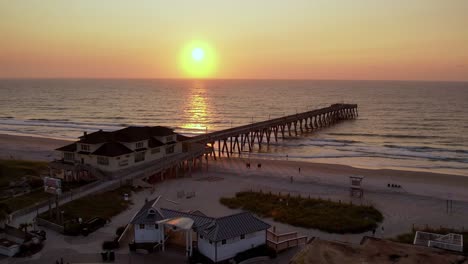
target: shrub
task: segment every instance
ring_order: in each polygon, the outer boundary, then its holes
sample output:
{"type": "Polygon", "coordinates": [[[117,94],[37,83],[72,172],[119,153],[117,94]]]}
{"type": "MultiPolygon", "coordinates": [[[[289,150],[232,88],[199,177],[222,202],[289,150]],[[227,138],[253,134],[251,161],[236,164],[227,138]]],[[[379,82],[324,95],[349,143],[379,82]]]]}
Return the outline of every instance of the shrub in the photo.
{"type": "Polygon", "coordinates": [[[256,213],[262,217],[271,217],[276,221],[306,228],[314,228],[331,233],[361,233],[376,228],[383,219],[382,215],[378,210],[371,206],[366,206],[347,204],[325,200],[296,197],[277,195],[269,193],[245,192],[238,192],[234,198],[221,198],[220,202],[230,208],[235,209],[239,208],[256,213]]]}
{"type": "Polygon", "coordinates": [[[81,224],[80,224],[76,222],[70,222],[66,224],[65,223],[64,230],[64,234],[66,235],[73,236],[77,236],[81,234],[82,232],[82,228],[81,224]]]}
{"type": "Polygon", "coordinates": [[[102,249],[105,250],[110,250],[117,249],[119,247],[119,243],[115,241],[104,241],[102,244],[102,249]]]}

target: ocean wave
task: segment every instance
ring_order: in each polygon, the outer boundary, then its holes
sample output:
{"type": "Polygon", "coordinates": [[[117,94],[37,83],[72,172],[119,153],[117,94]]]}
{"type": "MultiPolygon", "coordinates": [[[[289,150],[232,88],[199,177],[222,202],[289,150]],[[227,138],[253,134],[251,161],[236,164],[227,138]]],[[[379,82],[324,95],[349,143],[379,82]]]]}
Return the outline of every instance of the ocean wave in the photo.
{"type": "Polygon", "coordinates": [[[428,135],[424,136],[423,136],[396,134],[381,134],[361,133],[327,133],[327,135],[336,136],[354,136],[373,137],[391,138],[395,138],[406,139],[404,138],[411,139],[439,139],[444,137],[428,135]]]}
{"type": "Polygon", "coordinates": [[[448,152],[455,153],[468,154],[468,150],[460,149],[454,149],[440,148],[424,146],[404,146],[387,144],[386,143],[385,147],[390,148],[401,149],[405,149],[417,152],[448,152]]]}
{"type": "Polygon", "coordinates": [[[468,157],[460,157],[433,155],[429,153],[419,153],[406,150],[402,151],[397,151],[391,152],[384,149],[373,148],[369,147],[370,148],[342,149],[337,149],[338,151],[347,152],[360,153],[368,155],[371,157],[389,158],[396,159],[421,159],[434,162],[435,161],[451,162],[455,162],[468,163],[468,157]]]}
{"type": "Polygon", "coordinates": [[[33,118],[26,120],[29,121],[35,121],[52,122],[67,122],[71,120],[67,119],[54,119],[38,118],[33,118]]]}
{"type": "Polygon", "coordinates": [[[84,130],[82,131],[89,130],[97,130],[101,129],[109,131],[118,129],[123,127],[115,124],[101,123],[79,122],[62,121],[38,120],[25,120],[9,119],[5,119],[0,121],[0,126],[9,127],[18,127],[17,131],[18,130],[22,130],[26,127],[45,127],[79,129],[84,130]]]}

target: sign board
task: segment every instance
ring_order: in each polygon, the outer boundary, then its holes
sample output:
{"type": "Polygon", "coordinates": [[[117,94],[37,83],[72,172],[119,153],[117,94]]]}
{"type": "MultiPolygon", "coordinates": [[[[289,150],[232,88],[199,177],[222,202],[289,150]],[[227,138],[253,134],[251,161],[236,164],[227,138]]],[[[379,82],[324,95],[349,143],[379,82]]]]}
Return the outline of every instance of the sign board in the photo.
{"type": "Polygon", "coordinates": [[[48,193],[56,194],[60,195],[61,193],[61,179],[54,178],[50,177],[45,177],[44,180],[44,191],[48,193]]]}

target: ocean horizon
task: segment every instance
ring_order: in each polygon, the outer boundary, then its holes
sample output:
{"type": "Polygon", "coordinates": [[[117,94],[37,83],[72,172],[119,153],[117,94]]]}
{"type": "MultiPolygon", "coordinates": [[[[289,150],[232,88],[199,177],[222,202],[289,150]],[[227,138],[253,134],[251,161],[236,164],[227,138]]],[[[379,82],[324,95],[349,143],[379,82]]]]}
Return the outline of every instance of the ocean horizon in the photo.
{"type": "Polygon", "coordinates": [[[345,121],[331,127],[287,138],[255,150],[249,157],[276,159],[286,159],[312,162],[333,163],[376,169],[402,169],[454,174],[468,176],[468,82],[427,81],[325,80],[283,80],[219,79],[196,80],[188,79],[79,79],[29,78],[25,79],[0,79],[0,133],[74,140],[83,133],[99,130],[115,130],[129,125],[145,126],[161,125],[173,128],[180,133],[191,136],[328,106],[335,103],[358,103],[359,118],[355,120],[345,121]]]}

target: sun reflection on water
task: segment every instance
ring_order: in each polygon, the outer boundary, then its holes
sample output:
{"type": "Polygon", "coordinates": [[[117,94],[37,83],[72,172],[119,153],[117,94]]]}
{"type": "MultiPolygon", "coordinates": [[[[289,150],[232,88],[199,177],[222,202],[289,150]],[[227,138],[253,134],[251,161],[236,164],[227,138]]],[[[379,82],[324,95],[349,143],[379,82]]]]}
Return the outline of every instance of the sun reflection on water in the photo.
{"type": "Polygon", "coordinates": [[[184,110],[184,115],[185,123],[181,127],[184,129],[190,130],[194,133],[203,133],[209,129],[208,124],[208,109],[206,95],[206,88],[203,82],[199,81],[195,81],[191,89],[190,96],[191,96],[188,104],[184,110]]]}

